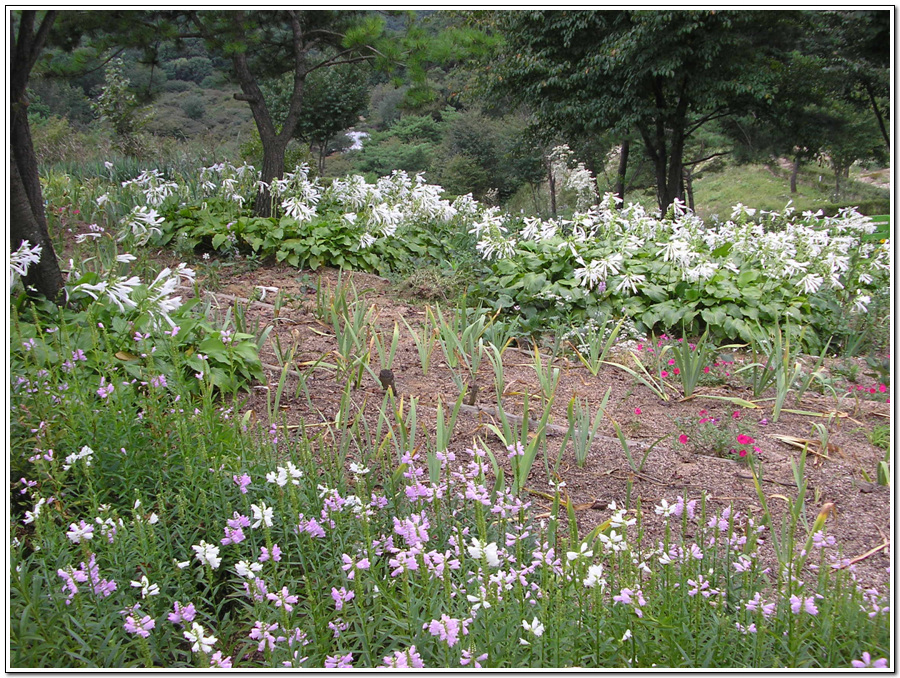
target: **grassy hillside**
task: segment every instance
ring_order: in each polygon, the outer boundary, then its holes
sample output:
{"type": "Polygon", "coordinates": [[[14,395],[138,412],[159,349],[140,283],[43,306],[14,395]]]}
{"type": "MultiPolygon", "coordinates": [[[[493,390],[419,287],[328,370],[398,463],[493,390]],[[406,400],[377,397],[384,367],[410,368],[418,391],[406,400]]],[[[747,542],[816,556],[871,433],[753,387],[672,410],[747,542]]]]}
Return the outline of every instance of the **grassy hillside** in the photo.
{"type": "MultiPolygon", "coordinates": [[[[814,166],[801,170],[796,193],[790,194],[790,173],[778,167],[769,165],[728,166],[723,171],[705,176],[695,182],[694,187],[696,209],[701,216],[708,217],[717,214],[725,218],[730,214],[732,206],[739,202],[760,209],[782,209],[791,199],[797,211],[816,210],[833,203],[834,178],[832,170],[814,166]]],[[[859,170],[851,173],[851,178],[845,181],[846,187],[843,191],[839,204],[843,204],[891,199],[889,190],[881,188],[855,180],[861,174],[859,170]]]]}

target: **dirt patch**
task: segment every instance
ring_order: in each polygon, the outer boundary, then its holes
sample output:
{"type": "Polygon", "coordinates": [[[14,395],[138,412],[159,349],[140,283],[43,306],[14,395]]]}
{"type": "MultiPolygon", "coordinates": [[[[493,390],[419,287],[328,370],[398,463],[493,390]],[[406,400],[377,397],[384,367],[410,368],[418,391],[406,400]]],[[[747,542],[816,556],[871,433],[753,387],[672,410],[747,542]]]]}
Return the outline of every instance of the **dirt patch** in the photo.
{"type": "MultiPolygon", "coordinates": [[[[776,425],[762,420],[771,418],[771,408],[766,402],[758,409],[742,408],[700,395],[753,399],[751,391],[734,378],[717,387],[702,387],[694,399],[663,401],[623,371],[606,365],[595,377],[575,360],[556,359],[560,378],[548,436],[550,464],[554,466],[567,422],[566,407],[572,396],[589,401],[593,412],[609,388],[608,414],[582,468],[576,464],[570,443],[562,455],[558,477],[576,508],[579,533],[584,534],[610,517],[609,503],[635,506],[639,500],[644,510],[644,549],[654,547],[662,534],[662,520],[652,510],[663,498],[671,502],[682,495],[695,500],[706,494],[708,516],[729,506],[758,521],[762,514],[749,467],[741,462],[691,451],[676,441],[674,421],[680,417],[732,417],[736,411],[753,428],[764,473],[763,487],[774,515],[783,516],[787,501],[798,496],[792,469],[801,452],[775,436],[811,437],[814,423],[825,423],[832,411],[828,449],[808,456],[804,478],[807,484],[805,520],[811,525],[819,511],[829,503],[835,507],[826,527],[847,559],[870,554],[853,566],[860,582],[885,590],[889,579],[890,550],[875,550],[891,535],[891,489],[865,480],[863,471],[872,479],[885,452],[871,444],[865,433],[890,422],[890,405],[840,393],[828,396],[807,392],[798,404],[791,394],[785,407],[823,415],[784,413],[776,425]],[[640,472],[630,466],[609,419],[615,419],[633,445],[635,464],[658,437],[669,436],[648,452],[640,472]]],[[[231,275],[223,274],[216,292],[205,294],[227,309],[234,298],[260,297],[257,285],[279,289],[282,297],[276,308],[274,291],[249,305],[248,318],[259,326],[272,326],[272,332],[261,356],[267,367],[268,385],[254,385],[242,406],[263,421],[267,411],[267,392],[274,394],[282,363],[273,348],[279,343],[283,352],[295,351],[279,414],[289,425],[321,426],[336,419],[343,390],[330,370],[310,367],[318,360],[334,364],[336,344],[333,330],[316,317],[316,286],[334,289],[338,282],[338,271],[303,272],[280,264],[231,275]],[[306,373],[304,393],[295,374],[306,373]]],[[[390,282],[377,276],[344,272],[341,279],[350,280],[374,311],[381,334],[389,339],[397,322],[401,336],[392,369],[397,390],[406,407],[416,397],[420,436],[434,437],[437,403],[447,411],[459,395],[439,345],[435,348],[427,376],[423,372],[416,346],[401,319],[417,330],[427,314],[421,300],[400,297],[390,282]]],[[[482,441],[493,450],[509,478],[510,468],[502,443],[487,425],[496,422],[497,401],[490,362],[485,359],[477,376],[478,394],[458,417],[450,449],[462,464],[467,460],[465,450],[482,441]]],[[[539,388],[529,351],[511,346],[503,355],[505,383],[500,405],[509,413],[522,414],[524,392],[530,393],[533,417],[539,388]]],[[[353,405],[373,425],[386,397],[378,380],[365,373],[359,388],[350,392],[353,405]]],[[[541,494],[552,492],[543,457],[539,454],[526,484],[536,512],[549,512],[550,502],[541,494]]],[[[373,351],[373,370],[378,373],[377,354],[373,351]]]]}

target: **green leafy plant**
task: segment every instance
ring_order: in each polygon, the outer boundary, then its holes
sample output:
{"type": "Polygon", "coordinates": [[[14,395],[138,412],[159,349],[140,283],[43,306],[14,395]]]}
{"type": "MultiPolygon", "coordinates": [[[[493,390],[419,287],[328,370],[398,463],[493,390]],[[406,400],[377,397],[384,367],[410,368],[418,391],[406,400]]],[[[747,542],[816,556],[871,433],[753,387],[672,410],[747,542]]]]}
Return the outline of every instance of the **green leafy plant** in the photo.
{"type": "Polygon", "coordinates": [[[594,439],[605,414],[605,409],[611,393],[611,388],[608,388],[597,408],[593,421],[591,418],[587,400],[582,403],[577,397],[573,396],[567,407],[568,432],[568,439],[572,440],[576,464],[580,468],[584,467],[594,439]]]}

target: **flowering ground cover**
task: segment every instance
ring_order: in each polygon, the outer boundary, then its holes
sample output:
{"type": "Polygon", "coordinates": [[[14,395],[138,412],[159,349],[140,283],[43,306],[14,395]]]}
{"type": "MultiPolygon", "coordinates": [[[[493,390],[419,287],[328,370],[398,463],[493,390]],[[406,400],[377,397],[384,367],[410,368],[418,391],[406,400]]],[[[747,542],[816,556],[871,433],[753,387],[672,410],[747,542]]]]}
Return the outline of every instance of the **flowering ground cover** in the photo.
{"type": "MultiPolygon", "coordinates": [[[[209,257],[181,267],[165,252],[153,276],[107,275],[84,254],[88,245],[107,268],[136,266],[85,233],[100,233],[72,221],[71,308],[31,307],[13,294],[11,357],[10,665],[14,667],[374,667],[852,667],[890,664],[890,504],[889,435],[891,383],[878,361],[814,355],[787,327],[750,343],[723,333],[650,334],[653,324],[635,317],[614,336],[597,322],[592,336],[577,314],[565,316],[574,348],[511,338],[514,327],[493,309],[486,315],[404,298],[382,277],[250,260],[221,258],[208,234],[209,257]]],[[[134,228],[135,211],[107,204],[138,241],[167,233],[159,211],[134,228]]],[[[626,288],[609,266],[588,285],[588,264],[570,289],[626,288]]],[[[353,233],[355,248],[369,230],[353,233]]]]}

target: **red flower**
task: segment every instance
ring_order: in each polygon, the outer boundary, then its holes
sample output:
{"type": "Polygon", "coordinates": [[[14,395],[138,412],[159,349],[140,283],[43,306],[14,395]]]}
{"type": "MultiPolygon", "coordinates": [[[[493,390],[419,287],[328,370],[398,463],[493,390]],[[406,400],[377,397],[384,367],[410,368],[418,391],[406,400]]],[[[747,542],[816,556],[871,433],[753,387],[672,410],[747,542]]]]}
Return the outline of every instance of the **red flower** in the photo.
{"type": "Polygon", "coordinates": [[[674,368],[673,372],[675,375],[679,375],[680,373],[680,371],[678,367],[674,368]]]}
{"type": "Polygon", "coordinates": [[[709,366],[705,366],[703,371],[708,374],[710,372],[710,368],[709,366]]]}
{"type": "Polygon", "coordinates": [[[741,449],[739,452],[739,457],[744,458],[742,457],[746,457],[747,453],[746,449],[741,449]]]}

